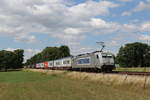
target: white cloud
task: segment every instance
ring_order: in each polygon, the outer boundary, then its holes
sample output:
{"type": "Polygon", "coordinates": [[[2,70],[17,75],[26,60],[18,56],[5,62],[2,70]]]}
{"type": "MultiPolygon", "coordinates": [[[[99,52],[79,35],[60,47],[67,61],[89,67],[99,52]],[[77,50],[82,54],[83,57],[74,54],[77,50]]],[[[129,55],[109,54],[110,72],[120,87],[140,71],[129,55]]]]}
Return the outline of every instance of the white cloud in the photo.
{"type": "Polygon", "coordinates": [[[31,35],[27,36],[29,35],[21,35],[17,37],[16,36],[15,40],[18,41],[29,43],[33,43],[38,41],[37,40],[35,36],[31,35]]]}
{"type": "MultiPolygon", "coordinates": [[[[99,17],[101,16],[105,16],[109,15],[111,16],[110,10],[119,6],[118,4],[111,2],[113,1],[100,0],[96,1],[92,0],[88,0],[82,3],[78,4],[69,4],[65,1],[67,0],[0,0],[0,23],[1,21],[0,28],[0,35],[8,35],[14,38],[15,41],[18,41],[30,43],[36,43],[40,41],[37,39],[35,34],[38,32],[38,33],[45,34],[43,33],[49,34],[50,37],[53,37],[57,39],[59,43],[63,44],[67,44],[72,48],[73,52],[82,51],[86,51],[84,49],[80,50],[81,46],[80,41],[84,41],[85,38],[90,34],[101,34],[116,33],[120,32],[120,34],[130,32],[128,33],[133,33],[137,31],[149,31],[149,24],[144,23],[138,24],[140,25],[130,24],[122,24],[114,22],[107,21],[99,17]]],[[[134,11],[140,11],[139,7],[140,8],[145,8],[140,10],[142,10],[147,9],[149,5],[143,2],[143,5],[141,2],[134,11]]],[[[111,42],[114,46],[117,43],[114,41],[111,42]]],[[[131,0],[120,0],[125,2],[131,0]]],[[[83,47],[89,49],[85,49],[90,50],[89,47],[83,47]]],[[[130,15],[130,11],[124,15],[129,13],[130,15]]]]}
{"type": "Polygon", "coordinates": [[[109,42],[109,45],[112,46],[118,46],[119,45],[118,41],[112,40],[113,41],[109,42]]]}
{"type": "Polygon", "coordinates": [[[132,0],[118,0],[124,2],[130,2],[134,0],[132,0]]]}
{"type": "Polygon", "coordinates": [[[13,51],[19,49],[21,48],[15,48],[17,49],[11,48],[7,48],[4,50],[9,51],[13,51]]]}
{"type": "Polygon", "coordinates": [[[134,24],[123,24],[122,26],[122,30],[125,32],[130,32],[128,33],[140,31],[140,27],[138,25],[134,24]]]}
{"type": "Polygon", "coordinates": [[[67,28],[64,30],[65,34],[75,35],[79,35],[81,32],[81,30],[76,28],[67,28]]]}
{"type": "Polygon", "coordinates": [[[131,15],[131,11],[126,11],[121,14],[123,16],[130,16],[131,15]]]}
{"type": "Polygon", "coordinates": [[[132,13],[139,12],[145,10],[149,10],[150,8],[150,0],[147,0],[147,2],[140,1],[138,5],[134,8],[128,11],[123,12],[122,15],[123,16],[128,16],[132,14],[132,13]]]}
{"type": "Polygon", "coordinates": [[[117,1],[128,2],[132,2],[134,0],[119,0],[117,1]]]}
{"type": "Polygon", "coordinates": [[[106,22],[106,21],[99,18],[92,18],[89,23],[90,24],[89,29],[91,26],[91,28],[93,32],[96,31],[98,31],[95,33],[100,34],[105,34],[114,32],[118,30],[119,28],[119,24],[118,23],[110,22],[106,22]]]}
{"type": "Polygon", "coordinates": [[[114,8],[120,6],[118,5],[108,1],[101,1],[97,2],[91,1],[87,1],[87,2],[76,5],[70,8],[69,7],[69,11],[73,14],[72,15],[78,16],[76,17],[82,17],[80,18],[87,16],[85,17],[93,16],[104,15],[109,14],[109,8],[114,8]]]}
{"type": "Polygon", "coordinates": [[[146,22],[141,25],[141,30],[146,31],[150,31],[150,22],[146,22]]]}
{"type": "Polygon", "coordinates": [[[150,35],[146,35],[142,34],[141,36],[140,34],[139,40],[148,41],[150,41],[150,35]]]}
{"type": "Polygon", "coordinates": [[[42,51],[39,49],[34,49],[28,48],[30,49],[25,49],[24,52],[25,58],[24,56],[24,61],[25,61],[33,56],[38,53],[42,51]]]}
{"type": "Polygon", "coordinates": [[[40,6],[38,5],[34,5],[32,8],[32,13],[35,15],[42,15],[46,14],[51,13],[51,11],[48,6],[44,5],[40,6]]]}
{"type": "Polygon", "coordinates": [[[150,2],[149,1],[146,3],[145,3],[141,1],[142,2],[138,2],[140,3],[133,9],[133,12],[137,12],[150,9],[150,2]]]}
{"type": "Polygon", "coordinates": [[[91,26],[97,28],[109,28],[111,25],[110,24],[105,22],[104,20],[100,19],[97,18],[96,20],[96,18],[92,18],[90,22],[91,26]]]}
{"type": "Polygon", "coordinates": [[[87,23],[90,19],[95,17],[96,16],[102,16],[107,15],[111,12],[108,11],[112,8],[118,7],[119,5],[114,3],[110,1],[91,1],[93,0],[82,2],[84,3],[76,4],[72,4],[67,2],[70,0],[10,0],[1,0],[0,3],[0,14],[1,12],[0,19],[1,23],[0,28],[0,34],[6,35],[10,35],[17,41],[27,42],[30,43],[34,43],[38,41],[34,35],[30,33],[37,33],[35,32],[42,33],[46,33],[51,35],[49,36],[55,37],[59,39],[66,39],[62,41],[66,41],[67,40],[71,42],[73,37],[73,42],[78,39],[79,37],[79,40],[84,38],[84,34],[81,35],[83,36],[78,35],[86,31],[90,27],[85,27],[87,26],[82,23],[87,23]]]}
{"type": "MultiPolygon", "coordinates": [[[[53,37],[57,38],[59,43],[64,44],[68,44],[70,47],[73,54],[76,54],[89,51],[92,50],[88,47],[84,47],[80,45],[80,41],[84,39],[86,35],[85,31],[86,32],[93,30],[98,30],[98,27],[94,26],[91,29],[91,25],[89,22],[96,16],[102,16],[110,14],[109,9],[117,7],[118,5],[109,1],[87,1],[83,3],[80,4],[67,6],[66,2],[63,0],[0,0],[0,23],[1,21],[0,30],[0,36],[1,34],[5,35],[9,35],[13,37],[15,41],[18,41],[30,43],[34,43],[38,42],[38,41],[35,36],[30,33],[46,33],[53,37]]],[[[41,51],[42,50],[36,49],[25,49],[25,60],[29,58],[35,54],[41,51]]],[[[12,48],[7,48],[7,50],[14,51],[12,50],[16,50],[12,48]]],[[[101,20],[103,19],[98,19],[101,20]]]]}

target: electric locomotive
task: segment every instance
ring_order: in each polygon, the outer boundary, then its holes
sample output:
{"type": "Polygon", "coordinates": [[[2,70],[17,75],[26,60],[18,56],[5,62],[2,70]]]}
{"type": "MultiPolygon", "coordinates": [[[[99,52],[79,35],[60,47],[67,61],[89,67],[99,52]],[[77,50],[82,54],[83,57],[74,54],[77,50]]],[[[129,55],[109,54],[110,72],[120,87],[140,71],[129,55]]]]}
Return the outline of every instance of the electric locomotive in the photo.
{"type": "Polygon", "coordinates": [[[107,71],[105,72],[111,71],[115,68],[114,57],[112,53],[107,52],[95,51],[95,52],[83,54],[76,56],[72,59],[72,69],[84,70],[95,71],[107,71]]]}

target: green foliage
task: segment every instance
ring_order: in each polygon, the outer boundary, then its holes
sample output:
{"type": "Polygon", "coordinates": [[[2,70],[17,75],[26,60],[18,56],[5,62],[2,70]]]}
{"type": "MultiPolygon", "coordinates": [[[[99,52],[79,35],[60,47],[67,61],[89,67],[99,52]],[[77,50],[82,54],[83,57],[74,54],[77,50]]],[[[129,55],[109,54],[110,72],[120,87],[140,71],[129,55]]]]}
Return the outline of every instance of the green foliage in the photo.
{"type": "Polygon", "coordinates": [[[15,50],[14,52],[4,50],[0,51],[0,67],[1,71],[2,69],[6,71],[7,71],[7,69],[11,68],[12,69],[21,68],[22,67],[23,59],[24,54],[23,56],[24,50],[18,49],[19,50],[15,50]]]}
{"type": "Polygon", "coordinates": [[[26,72],[24,71],[13,71],[11,72],[6,72],[0,73],[0,83],[11,83],[9,84],[14,83],[23,83],[34,82],[45,81],[49,81],[47,80],[54,78],[52,76],[48,75],[42,76],[41,73],[26,72]],[[38,81],[37,79],[38,77],[38,81]]]}
{"type": "Polygon", "coordinates": [[[29,59],[27,60],[26,65],[34,64],[45,61],[53,60],[61,58],[70,56],[70,48],[69,50],[68,46],[62,45],[64,46],[56,47],[47,47],[41,52],[35,55],[29,59]]]}
{"type": "Polygon", "coordinates": [[[147,44],[136,42],[135,43],[131,43],[127,44],[123,47],[121,47],[118,54],[116,58],[116,62],[117,62],[121,65],[119,66],[126,67],[143,67],[150,66],[150,58],[149,54],[150,48],[147,44]]]}
{"type": "Polygon", "coordinates": [[[14,66],[15,64],[14,68],[18,68],[22,67],[22,65],[24,58],[22,57],[24,57],[23,53],[24,55],[24,50],[20,49],[14,51],[15,57],[15,59],[14,66]]]}

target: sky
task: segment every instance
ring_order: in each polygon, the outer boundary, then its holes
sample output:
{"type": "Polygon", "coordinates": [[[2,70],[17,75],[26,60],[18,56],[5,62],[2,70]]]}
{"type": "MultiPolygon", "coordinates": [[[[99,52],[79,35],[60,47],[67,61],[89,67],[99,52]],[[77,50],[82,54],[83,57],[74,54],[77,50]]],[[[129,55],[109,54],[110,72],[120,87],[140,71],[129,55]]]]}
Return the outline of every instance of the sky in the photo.
{"type": "Polygon", "coordinates": [[[12,51],[19,48],[25,50],[25,59],[27,59],[39,52],[46,47],[51,46],[55,46],[68,45],[71,51],[71,54],[76,55],[82,53],[98,50],[102,47],[95,42],[104,41],[106,46],[105,50],[110,51],[115,54],[117,54],[120,47],[127,43],[138,42],[148,43],[149,45],[150,39],[150,0],[0,0],[0,50],[7,50],[12,51]]]}

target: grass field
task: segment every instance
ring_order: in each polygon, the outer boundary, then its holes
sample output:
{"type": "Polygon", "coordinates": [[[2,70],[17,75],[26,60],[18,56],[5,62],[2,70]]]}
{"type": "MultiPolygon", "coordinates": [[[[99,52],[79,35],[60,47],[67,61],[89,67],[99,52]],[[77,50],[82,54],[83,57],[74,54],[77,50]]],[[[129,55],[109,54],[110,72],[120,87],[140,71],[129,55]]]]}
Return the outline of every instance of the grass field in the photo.
{"type": "Polygon", "coordinates": [[[118,67],[113,71],[124,71],[137,72],[150,72],[150,67],[145,67],[141,68],[143,67],[133,68],[135,67],[131,68],[126,68],[118,67]]]}
{"type": "Polygon", "coordinates": [[[105,85],[107,84],[101,82],[91,81],[84,79],[73,79],[65,76],[65,73],[61,74],[53,74],[49,75],[42,73],[38,72],[22,71],[16,71],[14,72],[0,72],[0,100],[149,100],[150,98],[150,89],[145,89],[133,88],[128,85],[123,86],[121,85],[105,85]]]}

